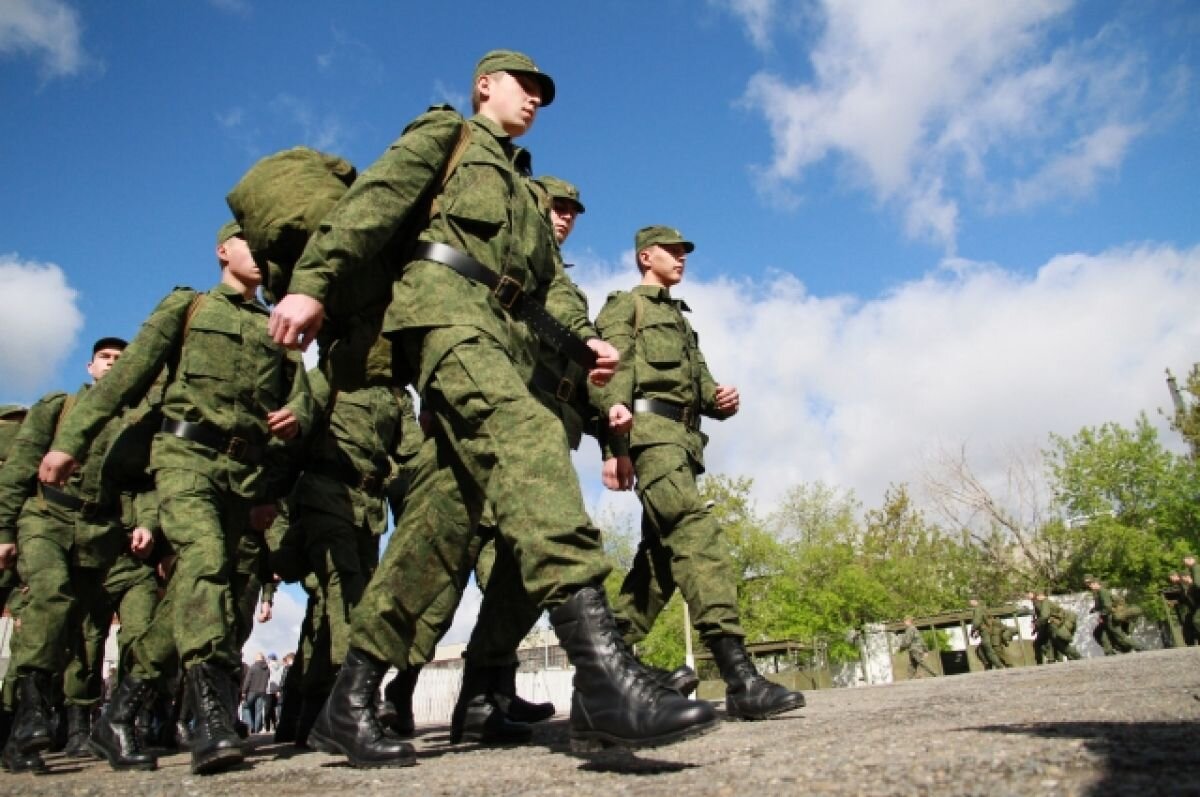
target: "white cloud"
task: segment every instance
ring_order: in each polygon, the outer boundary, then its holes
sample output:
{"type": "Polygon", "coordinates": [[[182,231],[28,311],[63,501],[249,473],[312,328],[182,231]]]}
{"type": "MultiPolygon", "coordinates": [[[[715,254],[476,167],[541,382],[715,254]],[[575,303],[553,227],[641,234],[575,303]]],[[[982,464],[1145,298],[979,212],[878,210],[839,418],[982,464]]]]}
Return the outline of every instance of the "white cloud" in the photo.
{"type": "Polygon", "coordinates": [[[93,60],[85,51],[82,42],[82,31],[78,12],[60,0],[5,0],[0,6],[0,55],[29,55],[40,59],[40,70],[44,78],[69,76],[77,73],[93,60]]]}
{"type": "Polygon", "coordinates": [[[70,351],[83,324],[83,316],[77,306],[77,291],[69,285],[63,271],[55,264],[21,260],[17,254],[0,254],[0,372],[5,390],[17,395],[24,395],[40,386],[55,373],[64,358],[70,351]]]}
{"type": "Polygon", "coordinates": [[[266,623],[260,623],[255,620],[252,632],[242,650],[243,661],[252,662],[257,652],[269,653],[274,652],[281,660],[287,652],[295,652],[301,626],[305,612],[305,601],[302,590],[298,586],[286,585],[276,591],[272,607],[272,619],[266,623]]]}
{"type": "MultiPolygon", "coordinates": [[[[1114,30],[1102,29],[1092,39],[1050,47],[1049,32],[1064,19],[1072,4],[1067,0],[1020,3],[945,2],[915,14],[910,3],[824,0],[817,5],[823,25],[809,55],[812,77],[798,81],[765,70],[751,77],[743,101],[767,119],[774,143],[773,161],[763,172],[766,192],[801,181],[806,170],[827,159],[838,159],[845,180],[902,209],[906,232],[954,251],[960,204],[981,199],[986,209],[1001,210],[1087,194],[1101,177],[1119,167],[1132,141],[1146,129],[1137,118],[1150,91],[1142,56],[1114,30]]],[[[733,4],[756,38],[757,12],[770,13],[771,3],[742,2],[733,4]]]]}
{"type": "MultiPolygon", "coordinates": [[[[973,467],[990,483],[999,483],[1013,451],[1045,447],[1048,433],[1072,434],[1083,426],[1112,421],[1130,426],[1140,410],[1162,425],[1154,410],[1168,405],[1163,368],[1185,373],[1200,353],[1200,250],[1148,245],[1093,254],[1057,256],[1030,278],[990,264],[956,261],[868,302],[850,296],[814,297],[792,275],[780,274],[757,284],[724,280],[687,282],[676,294],[688,300],[707,360],[717,380],[738,385],[743,397],[743,411],[731,420],[704,426],[712,438],[707,457],[710,472],[754,477],[758,501],[770,506],[792,484],[815,481],[854,489],[868,505],[877,504],[890,483],[918,485],[933,456],[965,445],[973,467]]],[[[608,291],[632,285],[628,268],[581,263],[575,272],[597,311],[608,291]]],[[[585,488],[595,488],[594,443],[585,442],[585,488]]]]}
{"type": "Polygon", "coordinates": [[[735,16],[740,18],[752,43],[760,50],[769,50],[771,46],[771,35],[776,19],[778,8],[778,0],[712,0],[713,4],[726,6],[735,16]]]}

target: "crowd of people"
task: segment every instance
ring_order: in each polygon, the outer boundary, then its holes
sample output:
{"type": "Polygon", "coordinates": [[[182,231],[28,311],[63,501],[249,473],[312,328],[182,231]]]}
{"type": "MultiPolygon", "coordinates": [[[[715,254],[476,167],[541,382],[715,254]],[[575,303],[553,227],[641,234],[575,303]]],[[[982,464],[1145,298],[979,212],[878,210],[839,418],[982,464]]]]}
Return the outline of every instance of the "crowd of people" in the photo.
{"type": "Polygon", "coordinates": [[[87,368],[94,382],[72,394],[53,392],[28,408],[0,470],[0,555],[16,629],[6,693],[11,719],[1,761],[10,772],[45,773],[60,714],[70,756],[102,756],[114,769],[155,769],[152,726],[189,749],[194,773],[221,772],[244,762],[238,707],[249,731],[267,723],[272,668],[265,656],[238,673],[252,622],[269,618],[277,579],[301,583],[309,597],[294,660],[279,670],[276,738],[345,757],[356,767],[413,765],[411,696],[420,672],[448,627],[471,571],[485,592],[452,718],[452,740],[520,743],[555,707],[526,702],[515,693],[516,646],[545,610],[575,671],[569,730],[573,750],[665,745],[713,731],[720,719],[711,703],[688,698],[698,681],[689,667],[660,671],[632,653],[678,587],[726,683],[726,717],[763,720],[804,707],[804,696],[761,677],[747,652],[738,614],[736,575],[720,528],[697,490],[706,441],[700,418],[728,419],[741,409],[738,390],[713,379],[675,288],[695,245],[674,227],[653,224],[634,233],[638,284],[610,296],[594,321],[559,249],[584,211],[577,187],[554,177],[533,178],[529,153],[514,143],[556,97],[556,83],[525,54],[499,49],[486,54],[474,69],[471,118],[442,105],[422,114],[364,173],[327,158],[345,186],[289,259],[265,247],[260,194],[216,232],[219,282],[207,292],[175,289],[160,302],[130,342],[111,336],[97,341],[87,368]],[[641,543],[619,593],[609,596],[600,531],[587,516],[570,453],[587,433],[599,443],[607,488],[636,491],[643,508],[641,543]],[[115,612],[120,618],[118,673],[101,714],[101,646],[115,612]],[[297,350],[318,342],[320,365],[306,372],[297,350]],[[400,673],[381,693],[380,682],[393,665],[400,673]],[[381,556],[390,507],[394,531],[381,556]]]}

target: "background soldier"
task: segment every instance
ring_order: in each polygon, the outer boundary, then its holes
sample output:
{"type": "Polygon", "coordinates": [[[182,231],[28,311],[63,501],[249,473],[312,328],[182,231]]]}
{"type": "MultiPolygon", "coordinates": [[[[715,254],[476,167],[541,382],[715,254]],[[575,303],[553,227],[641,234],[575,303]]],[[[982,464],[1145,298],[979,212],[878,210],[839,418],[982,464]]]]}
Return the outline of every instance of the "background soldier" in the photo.
{"type": "Polygon", "coordinates": [[[1099,579],[1089,575],[1085,577],[1085,582],[1094,594],[1095,603],[1091,611],[1099,615],[1097,624],[1092,636],[1103,649],[1106,656],[1136,651],[1141,649],[1129,634],[1131,617],[1135,615],[1121,601],[1119,605],[1109,588],[1103,586],[1099,579]]]}
{"type": "Polygon", "coordinates": [[[972,634],[978,638],[977,655],[984,664],[985,669],[999,669],[1007,666],[996,651],[993,642],[995,631],[995,625],[999,622],[987,610],[976,597],[969,598],[969,604],[972,608],[972,634]]]}
{"type": "Polygon", "coordinates": [[[1038,592],[1035,599],[1038,613],[1043,618],[1048,629],[1054,659],[1063,658],[1077,660],[1081,658],[1073,643],[1074,636],[1077,626],[1077,615],[1072,611],[1066,609],[1056,602],[1047,599],[1045,593],[1038,592]]]}
{"type": "Polygon", "coordinates": [[[928,651],[922,635],[919,630],[915,627],[913,618],[909,616],[904,618],[905,629],[900,635],[898,643],[898,649],[908,652],[909,664],[909,670],[908,677],[911,679],[919,676],[920,668],[935,678],[937,674],[924,662],[928,651]]]}
{"type": "Polygon", "coordinates": [[[724,420],[739,411],[740,399],[736,387],[717,384],[709,372],[695,334],[683,313],[688,306],[669,292],[683,279],[686,260],[694,245],[673,228],[652,225],[636,232],[635,247],[642,283],[629,292],[613,292],[597,318],[597,329],[621,354],[621,363],[606,392],[610,427],[618,428],[634,418],[626,455],[613,456],[605,462],[604,476],[607,486],[628,490],[636,473],[637,492],[643,508],[641,543],[613,607],[625,641],[629,646],[644,638],[678,585],[691,610],[696,629],[711,650],[727,686],[726,711],[731,718],[761,720],[805,705],[804,697],[760,676],[746,649],[737,606],[737,577],[721,531],[697,488],[696,479],[703,471],[705,437],[700,433],[700,416],[724,420]]]}

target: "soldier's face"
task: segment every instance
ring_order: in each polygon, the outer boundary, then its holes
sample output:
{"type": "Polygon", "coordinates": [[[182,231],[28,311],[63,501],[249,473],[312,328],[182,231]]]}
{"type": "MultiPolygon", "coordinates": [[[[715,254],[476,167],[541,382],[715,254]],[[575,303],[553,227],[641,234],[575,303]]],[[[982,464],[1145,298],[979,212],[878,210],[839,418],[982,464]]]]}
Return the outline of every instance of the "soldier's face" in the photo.
{"type": "Polygon", "coordinates": [[[573,201],[563,198],[555,198],[552,202],[550,216],[556,239],[560,246],[567,239],[573,230],[578,213],[577,206],[573,201]]]}
{"type": "Polygon", "coordinates": [[[224,265],[225,273],[234,280],[235,286],[252,292],[261,284],[262,278],[261,273],[252,255],[247,243],[243,238],[234,236],[217,247],[217,255],[224,265]]]}
{"type": "Polygon", "coordinates": [[[122,350],[115,348],[105,348],[100,350],[95,353],[92,359],[88,364],[87,369],[94,381],[97,381],[106,374],[120,357],[122,350]]]}
{"type": "Polygon", "coordinates": [[[644,278],[646,282],[669,288],[680,283],[683,278],[688,254],[683,244],[656,244],[642,250],[638,256],[644,270],[644,278]]]}
{"type": "Polygon", "coordinates": [[[541,88],[539,83],[528,75],[505,72],[497,72],[479,77],[480,113],[488,117],[498,124],[513,138],[524,134],[532,125],[541,102],[541,88]]]}

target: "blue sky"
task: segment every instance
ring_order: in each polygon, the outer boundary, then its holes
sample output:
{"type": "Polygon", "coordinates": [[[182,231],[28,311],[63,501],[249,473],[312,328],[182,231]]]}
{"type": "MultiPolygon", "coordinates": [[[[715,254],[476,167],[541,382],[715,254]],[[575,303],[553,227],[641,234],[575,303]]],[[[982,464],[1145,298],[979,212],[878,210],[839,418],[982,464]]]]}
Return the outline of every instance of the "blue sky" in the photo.
{"type": "MultiPolygon", "coordinates": [[[[494,46],[527,50],[558,83],[558,97],[525,138],[536,169],[577,182],[588,207],[565,251],[597,309],[607,291],[632,285],[632,232],[650,222],[676,225],[698,243],[682,288],[716,377],[743,389],[745,412],[713,429],[710,469],[753,476],[767,506],[800,481],[824,480],[876,503],[889,483],[917,483],[950,452],[962,451],[984,480],[1000,484],[1013,459],[1058,434],[1111,419],[1122,423],[1166,405],[1162,368],[1186,371],[1200,350],[1200,199],[1199,6],[1193,2],[857,2],[765,0],[486,4],[259,2],[252,0],[92,3],[69,0],[6,0],[0,14],[0,400],[30,402],[47,390],[81,383],[91,341],[104,334],[133,335],[140,321],[173,285],[209,286],[216,278],[212,235],[227,215],[223,195],[258,157],[305,143],[367,165],[429,104],[447,101],[465,110],[474,62],[494,46]]],[[[600,495],[590,448],[579,459],[588,495],[601,511],[629,511],[629,504],[600,495]]]]}

